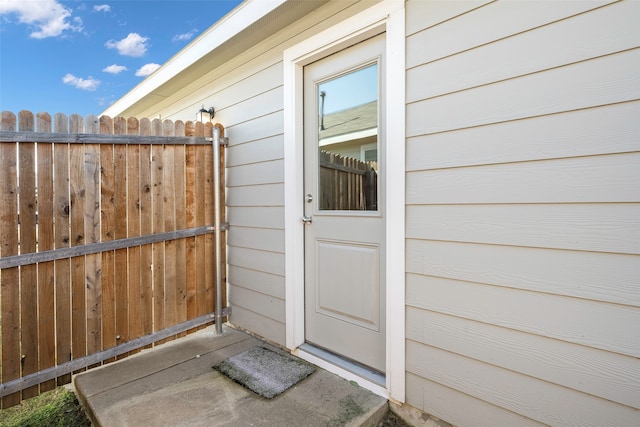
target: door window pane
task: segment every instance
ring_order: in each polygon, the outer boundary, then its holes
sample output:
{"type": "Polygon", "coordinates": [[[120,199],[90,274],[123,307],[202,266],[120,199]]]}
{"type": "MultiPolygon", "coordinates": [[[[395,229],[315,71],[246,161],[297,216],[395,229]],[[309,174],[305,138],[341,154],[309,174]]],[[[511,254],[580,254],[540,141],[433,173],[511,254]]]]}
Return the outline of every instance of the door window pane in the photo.
{"type": "Polygon", "coordinates": [[[319,162],[318,181],[319,210],[377,210],[378,178],[378,64],[373,64],[329,80],[317,85],[319,128],[318,132],[319,162]]]}

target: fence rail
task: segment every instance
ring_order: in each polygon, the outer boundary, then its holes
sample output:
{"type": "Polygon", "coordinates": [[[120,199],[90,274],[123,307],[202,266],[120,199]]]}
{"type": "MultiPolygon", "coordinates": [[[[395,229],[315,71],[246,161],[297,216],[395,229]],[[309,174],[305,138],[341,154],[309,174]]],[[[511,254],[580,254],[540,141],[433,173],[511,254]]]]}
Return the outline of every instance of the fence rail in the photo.
{"type": "Polygon", "coordinates": [[[34,374],[41,372],[64,372],[56,367],[97,354],[116,355],[122,352],[108,350],[130,342],[150,343],[140,337],[159,336],[156,332],[196,319],[203,319],[214,310],[215,291],[213,209],[213,149],[210,140],[213,125],[189,122],[71,115],[21,112],[17,116],[7,111],[1,113],[0,132],[0,279],[1,385],[12,384],[11,394],[2,393],[2,406],[7,407],[71,380],[69,374],[34,385],[34,374]],[[29,377],[29,387],[13,393],[18,380],[29,377]]]}

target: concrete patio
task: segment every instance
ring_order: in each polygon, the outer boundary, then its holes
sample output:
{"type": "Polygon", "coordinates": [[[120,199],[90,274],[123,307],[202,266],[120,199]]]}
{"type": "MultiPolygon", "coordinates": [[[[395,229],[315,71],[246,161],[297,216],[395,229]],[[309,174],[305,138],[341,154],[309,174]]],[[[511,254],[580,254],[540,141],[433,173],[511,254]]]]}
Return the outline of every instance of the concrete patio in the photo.
{"type": "Polygon", "coordinates": [[[388,407],[387,400],[318,367],[317,371],[272,400],[264,399],[211,368],[226,358],[245,351],[257,345],[265,345],[276,351],[282,351],[247,334],[225,325],[223,335],[216,336],[211,326],[188,336],[142,352],[133,356],[75,376],[74,385],[79,398],[96,426],[214,426],[371,426],[384,416],[388,407]]]}

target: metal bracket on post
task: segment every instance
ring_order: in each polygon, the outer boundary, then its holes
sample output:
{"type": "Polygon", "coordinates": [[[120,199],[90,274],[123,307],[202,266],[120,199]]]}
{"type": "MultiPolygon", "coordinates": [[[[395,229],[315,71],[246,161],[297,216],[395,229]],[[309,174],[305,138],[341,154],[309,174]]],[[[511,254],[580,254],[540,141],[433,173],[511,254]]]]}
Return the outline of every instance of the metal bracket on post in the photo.
{"type": "MultiPolygon", "coordinates": [[[[227,137],[220,137],[219,140],[219,146],[229,147],[229,138],[227,137]]],[[[205,138],[206,141],[212,142],[215,140],[212,138],[206,137],[208,138],[205,138]]]]}

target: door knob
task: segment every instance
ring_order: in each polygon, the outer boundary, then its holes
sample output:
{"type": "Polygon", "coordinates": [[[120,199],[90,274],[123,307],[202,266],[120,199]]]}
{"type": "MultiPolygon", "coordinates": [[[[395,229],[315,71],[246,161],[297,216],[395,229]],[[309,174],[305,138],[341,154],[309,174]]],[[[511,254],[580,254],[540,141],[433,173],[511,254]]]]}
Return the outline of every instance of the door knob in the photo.
{"type": "Polygon", "coordinates": [[[312,217],[310,216],[303,216],[301,219],[303,223],[308,224],[312,222],[312,217]]]}

